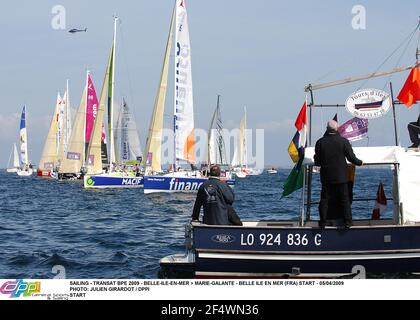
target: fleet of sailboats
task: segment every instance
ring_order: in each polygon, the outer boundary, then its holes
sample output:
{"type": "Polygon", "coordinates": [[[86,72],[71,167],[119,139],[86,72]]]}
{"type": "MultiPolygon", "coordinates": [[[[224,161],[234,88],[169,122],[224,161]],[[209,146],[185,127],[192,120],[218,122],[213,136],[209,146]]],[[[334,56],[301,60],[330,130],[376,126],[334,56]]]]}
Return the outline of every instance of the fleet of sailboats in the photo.
{"type": "MultiPolygon", "coordinates": [[[[142,153],[138,130],[132,113],[124,98],[114,125],[114,104],[117,22],[119,18],[114,17],[114,35],[100,97],[98,98],[90,71],[86,71],[86,80],[80,103],[73,122],[71,117],[68,80],[63,97],[58,93],[37,171],[38,177],[51,177],[63,180],[70,180],[84,179],[84,188],[133,187],[145,186],[145,193],[165,191],[194,191],[206,180],[209,166],[213,164],[221,164],[226,179],[230,185],[234,184],[231,173],[232,166],[236,171],[236,176],[246,175],[251,172],[246,163],[246,114],[240,125],[239,141],[232,164],[230,163],[223,137],[219,95],[208,133],[207,169],[201,171],[196,168],[195,149],[194,114],[191,57],[191,51],[187,13],[185,0],[176,0],[171,19],[162,69],[144,152],[142,153]],[[174,152],[172,164],[164,163],[170,169],[164,172],[162,161],[162,131],[171,52],[174,52],[174,87],[173,106],[174,152]]],[[[32,170],[28,161],[26,123],[26,105],[22,113],[21,128],[21,166],[15,146],[9,159],[8,172],[16,172],[20,175],[31,175],[32,170]],[[10,164],[13,154],[13,166],[10,164]]]]}

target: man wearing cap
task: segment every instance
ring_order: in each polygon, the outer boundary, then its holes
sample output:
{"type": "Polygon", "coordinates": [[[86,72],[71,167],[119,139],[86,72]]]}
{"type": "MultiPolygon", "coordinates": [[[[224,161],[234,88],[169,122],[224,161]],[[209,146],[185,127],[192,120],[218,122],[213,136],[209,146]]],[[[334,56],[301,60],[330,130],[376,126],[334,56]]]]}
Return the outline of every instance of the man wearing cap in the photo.
{"type": "Polygon", "coordinates": [[[192,218],[193,221],[198,221],[201,207],[203,207],[204,214],[203,217],[203,223],[211,225],[243,225],[232,206],[234,200],[234,194],[232,189],[225,183],[220,180],[221,171],[219,165],[215,165],[210,168],[210,175],[208,180],[201,185],[198,191],[193,211],[192,218]]]}
{"type": "Polygon", "coordinates": [[[359,167],[364,163],[356,157],[348,140],[340,136],[338,132],[338,124],[334,119],[327,122],[327,130],[322,138],[316,142],[314,159],[315,165],[320,167],[321,185],[322,183],[321,198],[319,208],[320,219],[319,224],[321,228],[325,227],[327,218],[329,199],[332,197],[336,197],[337,202],[341,207],[343,211],[341,214],[344,219],[345,227],[348,228],[352,226],[352,219],[351,208],[348,185],[348,169],[346,159],[359,167]]]}

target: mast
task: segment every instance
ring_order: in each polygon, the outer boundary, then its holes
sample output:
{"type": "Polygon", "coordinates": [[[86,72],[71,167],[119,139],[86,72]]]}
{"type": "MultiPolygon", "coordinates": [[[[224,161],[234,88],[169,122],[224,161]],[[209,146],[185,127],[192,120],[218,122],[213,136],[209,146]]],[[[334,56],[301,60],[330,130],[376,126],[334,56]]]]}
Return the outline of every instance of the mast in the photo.
{"type": "Polygon", "coordinates": [[[220,95],[218,95],[217,104],[216,126],[216,130],[218,135],[218,142],[217,140],[218,151],[220,158],[220,164],[222,165],[227,164],[226,158],[225,143],[224,141],[222,129],[223,129],[221,116],[220,103],[220,95]]]}
{"type": "Polygon", "coordinates": [[[375,72],[367,75],[356,77],[351,77],[339,80],[326,83],[318,84],[316,85],[308,84],[304,89],[305,92],[317,90],[335,86],[349,83],[368,79],[378,77],[380,77],[409,70],[419,65],[417,62],[414,66],[402,67],[394,68],[390,70],[379,72],[375,72]]]}
{"type": "Polygon", "coordinates": [[[246,105],[244,108],[244,113],[245,113],[244,117],[243,134],[243,148],[242,161],[245,165],[245,168],[248,168],[247,159],[247,131],[246,133],[247,127],[247,114],[246,105]]]}
{"type": "Polygon", "coordinates": [[[108,113],[108,119],[109,141],[109,162],[111,171],[112,171],[112,167],[115,162],[116,158],[115,153],[115,148],[113,126],[113,109],[114,103],[115,77],[115,67],[116,47],[117,21],[120,19],[116,16],[114,16],[114,31],[113,40],[112,63],[112,68],[111,75],[112,79],[111,82],[110,93],[108,93],[109,98],[108,113]]]}
{"type": "Polygon", "coordinates": [[[87,111],[88,91],[88,79],[90,72],[88,69],[86,73],[86,78],[85,87],[86,89],[84,93],[85,93],[84,100],[85,98],[84,113],[84,119],[83,123],[84,127],[83,132],[83,139],[82,158],[82,167],[83,167],[86,161],[86,153],[87,149],[86,144],[86,130],[87,124],[86,126],[87,115],[87,111]]]}
{"type": "MultiPolygon", "coordinates": [[[[220,95],[218,95],[217,100],[217,105],[212,117],[210,124],[208,135],[207,162],[208,166],[210,166],[212,161],[212,153],[214,152],[213,147],[214,149],[213,132],[214,120],[215,120],[217,113],[219,103],[219,99],[220,95]]],[[[217,161],[217,155],[216,157],[216,163],[217,161]]]]}

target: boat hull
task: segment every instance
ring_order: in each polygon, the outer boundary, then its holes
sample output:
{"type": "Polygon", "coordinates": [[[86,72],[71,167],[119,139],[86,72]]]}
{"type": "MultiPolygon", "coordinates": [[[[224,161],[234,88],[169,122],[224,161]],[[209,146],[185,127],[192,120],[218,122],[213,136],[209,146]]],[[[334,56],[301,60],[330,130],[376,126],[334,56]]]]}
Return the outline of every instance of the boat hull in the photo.
{"type": "Polygon", "coordinates": [[[33,170],[31,169],[27,169],[29,170],[19,170],[17,171],[17,175],[23,177],[27,177],[32,176],[33,172],[33,170]]]}
{"type": "Polygon", "coordinates": [[[9,173],[17,173],[19,169],[20,168],[8,168],[7,171],[9,173]]]}
{"type": "Polygon", "coordinates": [[[48,170],[37,170],[37,175],[38,177],[51,178],[51,172],[50,170],[46,171],[48,170]]]}
{"type": "MultiPolygon", "coordinates": [[[[185,177],[158,176],[157,176],[144,176],[144,193],[146,194],[150,193],[165,192],[169,193],[174,192],[196,192],[202,184],[208,180],[207,178],[185,177]]],[[[235,180],[227,179],[227,184],[232,187],[235,185],[235,180]]]]}
{"type": "Polygon", "coordinates": [[[85,175],[84,178],[84,187],[88,189],[97,188],[139,188],[143,187],[143,177],[141,176],[138,177],[134,176],[123,176],[101,175],[85,175]]]}
{"type": "Polygon", "coordinates": [[[228,227],[199,225],[193,227],[192,233],[194,257],[194,268],[196,276],[222,277],[237,274],[244,276],[267,275],[279,276],[284,275],[326,275],[324,276],[351,274],[357,267],[367,273],[407,273],[420,271],[420,226],[383,226],[353,227],[349,229],[327,228],[323,229],[315,228],[289,227],[228,227]]]}

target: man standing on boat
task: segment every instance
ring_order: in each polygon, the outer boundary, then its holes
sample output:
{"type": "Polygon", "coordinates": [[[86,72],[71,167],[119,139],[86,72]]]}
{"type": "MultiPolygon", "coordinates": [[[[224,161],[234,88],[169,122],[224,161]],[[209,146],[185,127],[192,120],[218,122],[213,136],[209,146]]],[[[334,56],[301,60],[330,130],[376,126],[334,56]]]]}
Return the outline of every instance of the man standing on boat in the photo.
{"type": "Polygon", "coordinates": [[[243,225],[232,206],[234,200],[234,194],[232,189],[227,184],[220,181],[221,170],[218,165],[215,165],[210,168],[210,174],[209,179],[200,186],[195,203],[192,216],[192,221],[198,221],[200,212],[202,206],[204,213],[203,218],[203,223],[210,225],[243,225]]]}
{"type": "Polygon", "coordinates": [[[411,122],[408,124],[408,128],[410,139],[412,143],[412,145],[408,148],[418,148],[420,144],[419,133],[420,135],[420,114],[416,122],[411,122]]]}
{"type": "Polygon", "coordinates": [[[352,147],[347,139],[341,137],[338,131],[338,124],[334,119],[327,122],[327,130],[323,137],[316,142],[314,159],[315,161],[315,166],[319,166],[322,186],[319,208],[320,219],[319,224],[321,228],[325,227],[327,218],[329,199],[336,196],[337,203],[341,206],[345,225],[347,228],[352,226],[352,220],[351,207],[349,195],[348,183],[349,179],[346,159],[357,166],[361,166],[363,162],[355,156],[352,147]]]}

